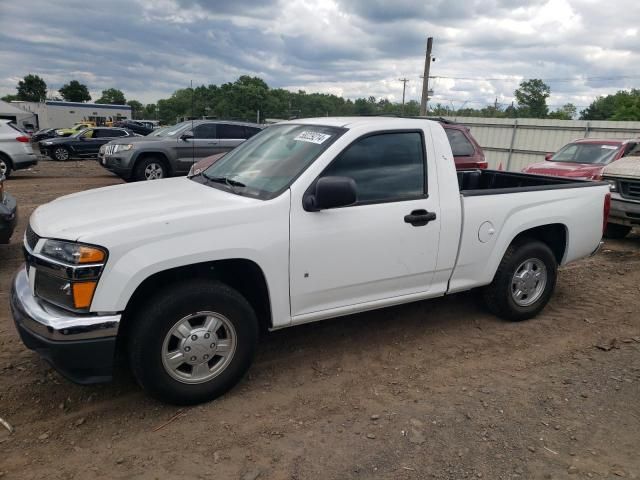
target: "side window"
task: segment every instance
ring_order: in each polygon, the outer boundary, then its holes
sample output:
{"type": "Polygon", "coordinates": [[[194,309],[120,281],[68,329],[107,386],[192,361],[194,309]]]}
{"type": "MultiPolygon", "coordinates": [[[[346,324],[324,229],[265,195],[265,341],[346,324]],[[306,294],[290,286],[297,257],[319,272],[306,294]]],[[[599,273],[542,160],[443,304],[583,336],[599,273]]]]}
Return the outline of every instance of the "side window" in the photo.
{"type": "Polygon", "coordinates": [[[127,132],[123,130],[111,130],[109,136],[114,137],[118,137],[127,136],[127,132]]]}
{"type": "Polygon", "coordinates": [[[90,130],[86,130],[81,136],[84,138],[96,138],[96,130],[94,129],[88,129],[90,130]]]}
{"type": "Polygon", "coordinates": [[[106,138],[112,136],[110,132],[108,130],[100,129],[94,129],[93,139],[94,138],[106,138]]]}
{"type": "Polygon", "coordinates": [[[343,176],[352,178],[356,182],[358,203],[369,203],[391,201],[421,197],[425,192],[425,168],[423,144],[421,134],[416,132],[399,132],[379,134],[363,138],[352,144],[323,172],[322,176],[343,176]]]}
{"type": "Polygon", "coordinates": [[[201,124],[194,128],[193,133],[195,139],[213,139],[217,138],[216,135],[216,124],[201,124]]]}
{"type": "Polygon", "coordinates": [[[245,137],[242,138],[249,138],[253,136],[261,131],[261,129],[252,127],[245,127],[245,137]]]}
{"type": "Polygon", "coordinates": [[[245,134],[245,130],[242,125],[224,124],[218,124],[218,139],[242,139],[247,138],[245,134]]]}
{"type": "Polygon", "coordinates": [[[448,138],[452,150],[453,156],[470,156],[474,155],[475,151],[474,147],[464,134],[464,133],[459,130],[449,128],[445,128],[445,131],[448,138]]]}

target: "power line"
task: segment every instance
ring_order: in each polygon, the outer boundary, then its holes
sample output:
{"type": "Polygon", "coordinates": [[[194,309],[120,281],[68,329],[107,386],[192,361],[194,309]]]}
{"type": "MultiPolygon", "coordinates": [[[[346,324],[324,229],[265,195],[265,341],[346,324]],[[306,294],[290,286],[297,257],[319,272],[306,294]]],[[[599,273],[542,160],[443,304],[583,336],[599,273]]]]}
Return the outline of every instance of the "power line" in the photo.
{"type": "MultiPolygon", "coordinates": [[[[618,75],[614,76],[602,76],[580,77],[564,77],[540,79],[545,82],[559,82],[582,81],[614,80],[623,79],[639,79],[640,75],[618,75]]],[[[517,81],[524,76],[512,77],[493,78],[487,77],[461,77],[453,76],[439,75],[437,76],[431,76],[428,78],[437,79],[451,79],[458,80],[481,81],[517,81]]]]}

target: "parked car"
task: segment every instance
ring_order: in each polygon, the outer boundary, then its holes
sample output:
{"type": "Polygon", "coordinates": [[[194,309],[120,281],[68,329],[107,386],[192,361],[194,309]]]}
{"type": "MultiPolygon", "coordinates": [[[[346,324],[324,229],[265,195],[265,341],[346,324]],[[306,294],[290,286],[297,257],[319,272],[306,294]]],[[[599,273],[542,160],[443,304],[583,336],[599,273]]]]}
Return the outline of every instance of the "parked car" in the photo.
{"type": "Polygon", "coordinates": [[[559,267],[598,250],[609,205],[609,184],[480,169],[456,172],[447,136],[440,124],[422,119],[370,118],[308,118],[270,126],[198,175],[96,189],[70,195],[38,207],[31,216],[24,246],[28,266],[15,276],[10,297],[15,324],[26,347],[36,350],[71,380],[88,383],[111,379],[116,342],[124,348],[136,379],[148,392],[164,401],[188,405],[213,399],[236,384],[252,363],[261,328],[276,329],[439,296],[480,287],[488,310],[507,320],[524,320],[539,314],[552,296],[559,267]]]}
{"type": "Polygon", "coordinates": [[[64,161],[72,158],[83,157],[97,157],[101,146],[117,138],[121,138],[134,139],[134,133],[126,129],[111,127],[91,127],[83,130],[69,137],[55,138],[42,141],[38,143],[41,154],[50,156],[53,160],[64,161]]]}
{"type": "Polygon", "coordinates": [[[37,144],[39,141],[50,138],[54,138],[57,136],[56,132],[57,128],[46,128],[38,131],[34,133],[31,137],[31,144],[37,144]]]}
{"type": "Polygon", "coordinates": [[[62,137],[66,137],[71,136],[87,128],[95,127],[95,122],[80,122],[76,123],[70,128],[58,129],[55,131],[56,135],[62,137]]]}
{"type": "Polygon", "coordinates": [[[184,122],[176,125],[155,131],[149,136],[123,140],[119,139],[109,143],[101,155],[100,162],[104,167],[127,181],[152,180],[173,176],[186,175],[193,164],[203,157],[231,150],[261,130],[262,126],[256,124],[224,121],[197,120],[184,122]]]}
{"type": "Polygon", "coordinates": [[[0,244],[8,244],[14,231],[17,221],[17,206],[16,199],[12,196],[4,191],[4,185],[5,177],[0,173],[0,244]]]}
{"type": "Polygon", "coordinates": [[[129,120],[124,120],[122,121],[118,121],[113,124],[114,127],[118,127],[125,128],[135,133],[140,135],[145,136],[154,131],[153,127],[148,126],[139,121],[129,120]]]}
{"type": "Polygon", "coordinates": [[[623,157],[639,143],[640,139],[580,139],[566,145],[554,154],[547,154],[544,162],[533,164],[526,167],[521,171],[527,173],[568,177],[579,179],[597,180],[601,179],[603,170],[606,165],[623,157]]]}
{"type": "Polygon", "coordinates": [[[8,178],[11,174],[13,170],[25,169],[37,164],[37,158],[33,151],[29,137],[9,120],[0,119],[0,174],[8,178]]]}
{"type": "Polygon", "coordinates": [[[228,152],[223,152],[225,153],[220,153],[209,156],[204,158],[193,164],[189,171],[187,175],[188,176],[198,175],[224,156],[228,152]]]}
{"type": "Polygon", "coordinates": [[[443,126],[451,147],[454,158],[455,165],[458,170],[479,168],[484,169],[488,168],[488,163],[485,158],[484,151],[471,134],[468,127],[442,118],[433,118],[432,120],[437,121],[443,126]]]}
{"type": "Polygon", "coordinates": [[[631,232],[633,226],[640,226],[640,142],[625,157],[605,167],[602,175],[604,180],[609,181],[612,198],[609,222],[605,231],[605,236],[609,238],[623,238],[631,232]]]}

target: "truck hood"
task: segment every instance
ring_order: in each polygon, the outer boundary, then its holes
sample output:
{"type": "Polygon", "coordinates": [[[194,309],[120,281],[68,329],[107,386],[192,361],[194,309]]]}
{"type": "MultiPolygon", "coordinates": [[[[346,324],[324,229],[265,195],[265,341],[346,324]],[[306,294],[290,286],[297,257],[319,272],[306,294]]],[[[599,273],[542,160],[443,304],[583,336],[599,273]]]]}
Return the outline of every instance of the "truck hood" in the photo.
{"type": "Polygon", "coordinates": [[[603,171],[603,176],[632,178],[640,181],[640,157],[626,157],[628,158],[623,158],[607,166],[603,171]]]}
{"type": "Polygon", "coordinates": [[[31,216],[30,223],[33,230],[42,237],[95,242],[103,235],[119,235],[126,237],[128,231],[139,229],[149,229],[153,226],[164,225],[197,215],[202,215],[210,222],[215,213],[228,213],[241,209],[248,209],[263,201],[229,193],[182,177],[136,183],[124,184],[89,190],[61,197],[36,209],[31,216]]]}
{"type": "Polygon", "coordinates": [[[533,174],[556,176],[584,179],[590,179],[599,178],[605,165],[584,164],[572,162],[566,162],[544,161],[546,162],[537,163],[526,167],[522,172],[533,174]]]}

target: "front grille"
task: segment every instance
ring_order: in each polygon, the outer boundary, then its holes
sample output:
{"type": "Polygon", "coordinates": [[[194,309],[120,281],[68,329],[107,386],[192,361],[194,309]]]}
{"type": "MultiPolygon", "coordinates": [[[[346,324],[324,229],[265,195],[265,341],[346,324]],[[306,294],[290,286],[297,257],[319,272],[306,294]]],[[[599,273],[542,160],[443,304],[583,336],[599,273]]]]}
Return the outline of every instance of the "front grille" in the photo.
{"type": "Polygon", "coordinates": [[[640,200],[640,182],[636,182],[620,181],[620,193],[622,197],[631,199],[640,200]]]}
{"type": "Polygon", "coordinates": [[[25,235],[26,242],[30,249],[33,251],[37,243],[40,238],[32,229],[30,225],[28,225],[26,230],[25,235]]]}

